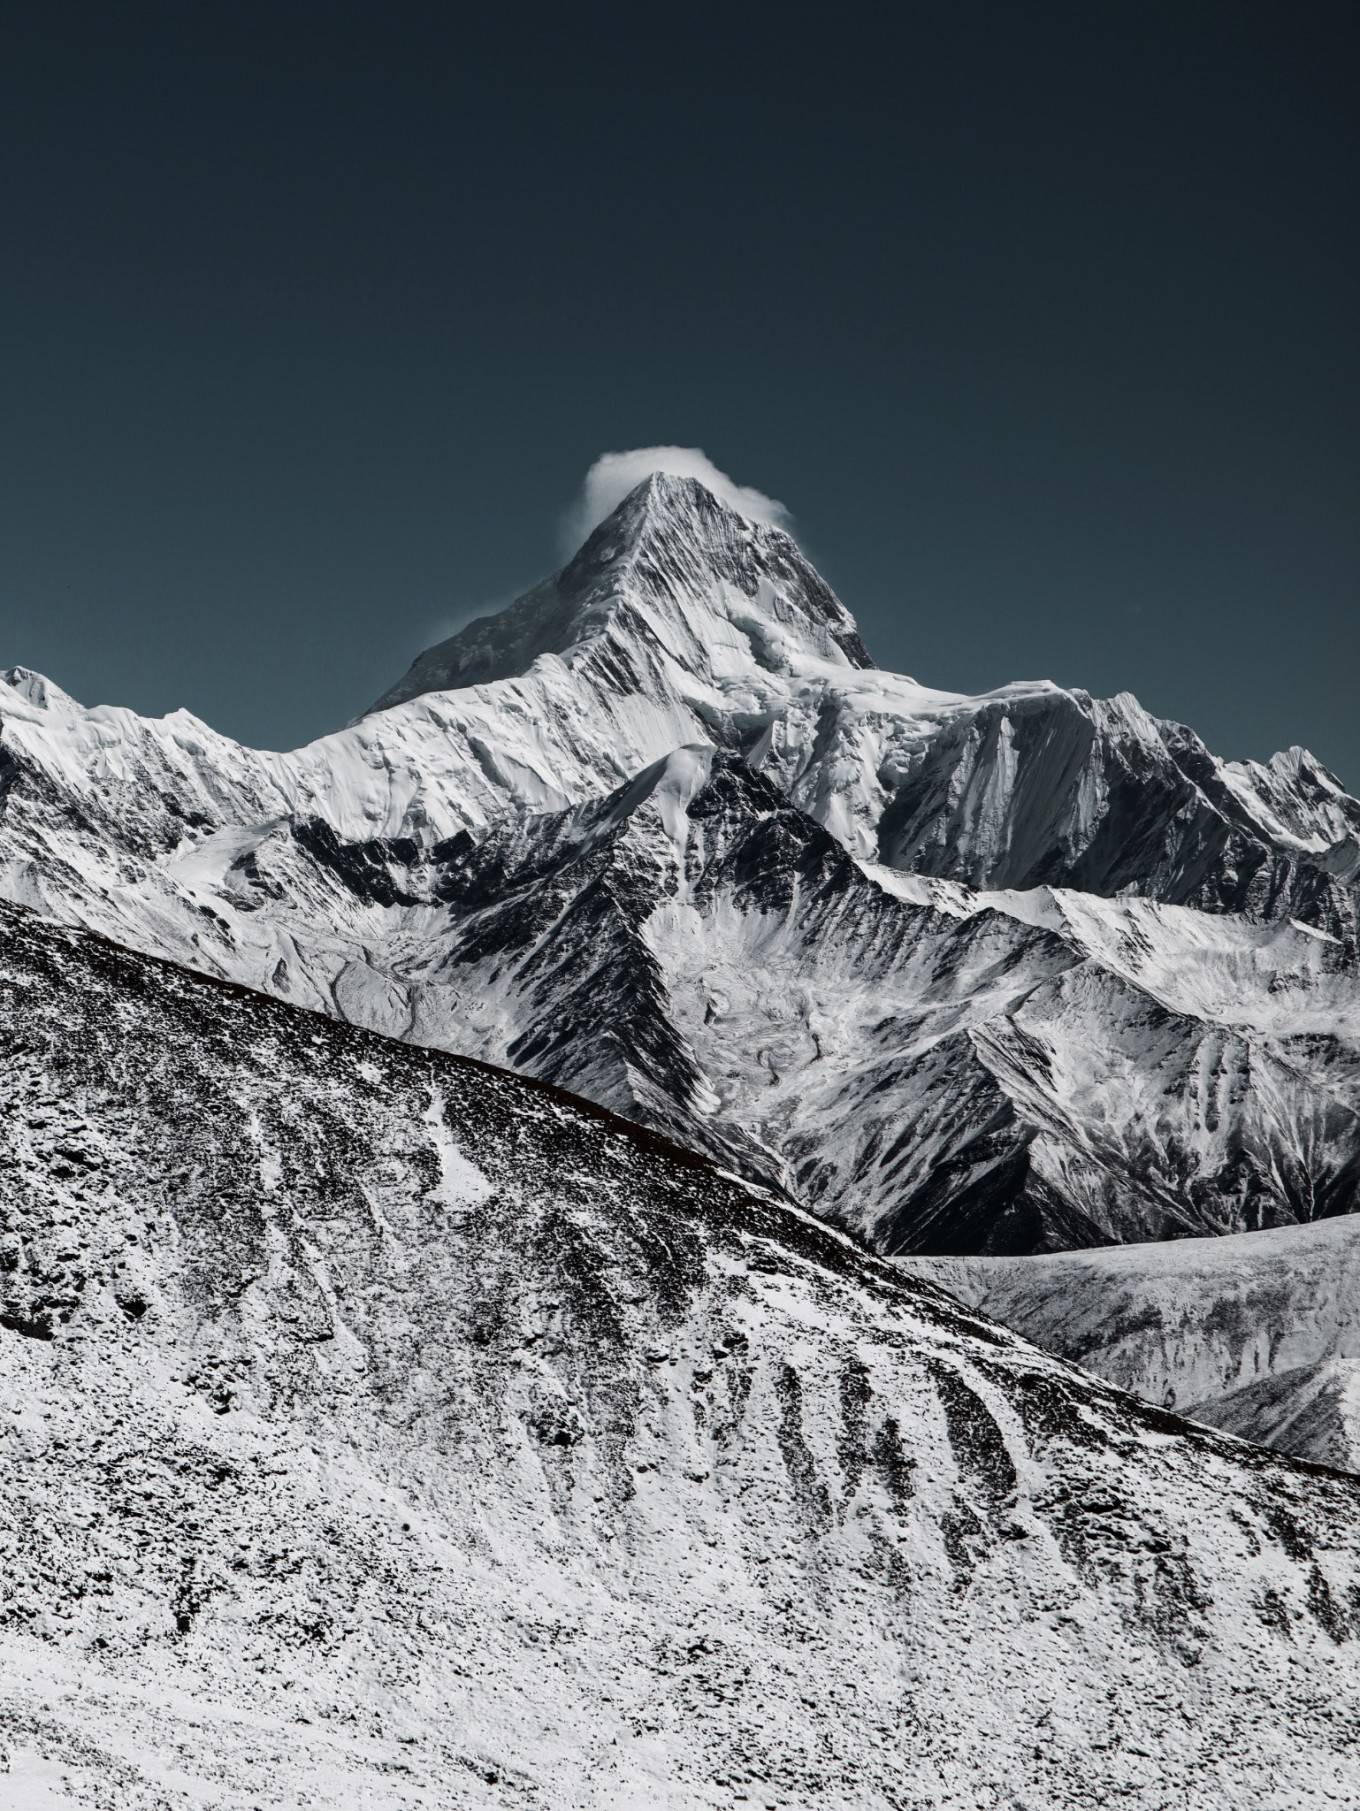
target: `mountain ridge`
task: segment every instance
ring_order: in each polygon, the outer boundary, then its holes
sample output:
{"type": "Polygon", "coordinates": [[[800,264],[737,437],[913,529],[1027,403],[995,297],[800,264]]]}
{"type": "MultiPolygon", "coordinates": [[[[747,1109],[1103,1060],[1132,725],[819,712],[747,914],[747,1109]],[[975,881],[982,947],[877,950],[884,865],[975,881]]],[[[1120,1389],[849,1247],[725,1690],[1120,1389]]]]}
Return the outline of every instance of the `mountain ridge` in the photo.
{"type": "MultiPolygon", "coordinates": [[[[347,840],[376,834],[439,837],[510,808],[551,810],[603,792],[683,744],[708,740],[770,770],[779,785],[860,857],[977,886],[1059,884],[1112,894],[1132,886],[1179,902],[1268,916],[1287,908],[1355,938],[1352,879],[1360,863],[1360,807],[1312,757],[1273,757],[1270,763],[1217,763],[1188,729],[1153,719],[1126,693],[1107,700],[1037,681],[974,697],[932,690],[869,666],[852,619],[782,531],[744,521],[693,479],[640,485],[593,534],[587,548],[635,535],[659,494],[668,500],[662,559],[634,587],[616,581],[618,560],[601,562],[600,622],[565,632],[573,670],[551,649],[538,658],[512,624],[522,604],[533,619],[550,580],[498,617],[482,618],[414,663],[463,650],[475,667],[484,638],[502,634],[482,671],[499,673],[452,693],[422,690],[288,756],[248,752],[182,713],[152,721],[102,708],[83,713],[52,686],[51,706],[97,721],[100,757],[112,756],[108,724],[161,725],[161,742],[199,742],[219,772],[261,770],[249,789],[285,810],[316,809],[347,840]],[[780,638],[791,622],[823,642],[780,638]],[[692,545],[692,517],[711,525],[692,545]],[[1139,841],[1133,855],[1119,853],[1131,830],[1139,841]],[[421,785],[425,770],[442,776],[434,788],[421,785]]],[[[34,695],[28,680],[10,688],[10,700],[34,695]]],[[[172,783],[193,785],[181,760],[172,783]]]]}
{"type": "Polygon", "coordinates": [[[1028,1259],[903,1259],[905,1265],[1056,1354],[1190,1418],[1354,1472],[1360,1469],[1360,1339],[1353,1282],[1360,1262],[1360,1219],[1347,1215],[1297,1227],[1180,1242],[1174,1247],[1126,1246],[1028,1259]]]}
{"type": "Polygon", "coordinates": [[[1106,701],[1037,681],[969,699],[861,664],[847,613],[781,532],[744,521],[692,480],[641,485],[527,605],[453,638],[479,684],[416,695],[289,755],[246,751],[183,713],[159,720],[79,705],[25,672],[0,685],[0,896],[390,1035],[536,1072],[811,1204],[888,1252],[1004,1253],[1286,1226],[1356,1206],[1355,1116],[1360,1107],[1360,892],[1349,877],[1360,806],[1304,751],[1252,766],[1216,761],[1189,730],[1154,719],[1127,693],[1106,701]],[[531,645],[546,620],[562,650],[531,645]]]}

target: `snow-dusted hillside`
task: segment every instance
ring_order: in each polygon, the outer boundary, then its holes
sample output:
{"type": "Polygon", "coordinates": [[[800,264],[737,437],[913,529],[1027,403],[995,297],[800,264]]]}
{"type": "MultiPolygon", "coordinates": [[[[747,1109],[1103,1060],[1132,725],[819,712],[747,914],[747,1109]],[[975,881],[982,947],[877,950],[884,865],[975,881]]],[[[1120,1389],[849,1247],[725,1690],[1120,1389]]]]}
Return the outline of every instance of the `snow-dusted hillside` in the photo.
{"type": "Polygon", "coordinates": [[[734,515],[694,481],[655,477],[633,492],[564,570],[515,605],[421,656],[406,679],[357,725],[286,756],[245,751],[183,714],[158,721],[78,705],[20,669],[0,691],[0,893],[57,917],[384,1032],[538,1073],[797,1194],[885,1250],[1014,1252],[1286,1224],[1352,1210],[1360,1200],[1360,993],[1355,884],[1360,806],[1299,750],[1261,767],[1217,763],[1186,729],[1153,721],[1128,697],[1102,702],[1046,684],[1012,686],[980,699],[936,692],[871,667],[849,615],[784,534],[734,515]]]}
{"type": "Polygon", "coordinates": [[[1042,1345],[1124,1388],[1193,1418],[1297,1455],[1360,1472],[1360,1219],[1352,1216],[1266,1232],[1019,1259],[909,1259],[909,1266],[1042,1345]]]}
{"type": "Polygon", "coordinates": [[[1353,1481],[1190,1428],[1038,1352],[768,1195],[535,1083],[351,1029],[4,908],[0,952],[5,1224],[0,1302],[3,1749],[10,1793],[133,1810],[271,1805],[624,1807],[765,1804],[793,1810],[1241,1804],[1292,1811],[1358,1797],[1360,1500],[1353,1481]]]}

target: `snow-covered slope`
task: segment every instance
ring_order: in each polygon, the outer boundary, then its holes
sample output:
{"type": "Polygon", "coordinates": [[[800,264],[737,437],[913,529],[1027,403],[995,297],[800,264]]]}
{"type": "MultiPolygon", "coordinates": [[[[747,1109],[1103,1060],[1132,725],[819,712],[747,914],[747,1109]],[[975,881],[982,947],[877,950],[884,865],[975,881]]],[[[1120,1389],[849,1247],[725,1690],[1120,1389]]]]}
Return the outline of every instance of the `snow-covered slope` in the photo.
{"type": "Polygon", "coordinates": [[[910,1259],[903,1262],[1047,1348],[1156,1403],[1284,1451],[1360,1472],[1360,1219],[1351,1216],[1265,1232],[1018,1259],[910,1259]]]}
{"type": "Polygon", "coordinates": [[[545,1075],[784,1185],[884,1250],[1013,1251],[1309,1220],[1360,1204],[1360,988],[1353,967],[1330,940],[1283,923],[1262,925],[1134,900],[1111,902],[1051,891],[991,897],[862,870],[831,837],[737,759],[697,748],[681,751],[596,808],[515,824],[447,850],[436,887],[454,919],[428,975],[450,1017],[445,1037],[415,988],[415,1033],[442,1043],[460,1026],[464,1048],[545,1075]]]}
{"type": "Polygon", "coordinates": [[[3,1748],[12,1793],[131,1810],[272,1805],[628,1807],[763,1804],[795,1810],[1243,1804],[1288,1811],[1360,1796],[1356,1651],[1360,1508],[1355,1482],[1181,1424],[1042,1354],[771,1197],[538,1084],[348,1028],[7,909],[0,911],[6,1221],[0,1311],[3,1748]]]}
{"type": "Polygon", "coordinates": [[[733,515],[695,481],[656,477],[636,489],[559,575],[423,656],[379,708],[348,729],[286,756],[246,751],[183,714],[157,721],[79,705],[20,668],[0,690],[0,896],[360,1024],[541,1074],[800,1195],[885,1250],[1021,1251],[1267,1226],[1351,1210],[1360,1198],[1360,989],[1354,881],[1360,806],[1301,751],[1259,767],[1217,763],[1185,729],[1152,720],[1127,696],[1104,702],[1042,683],[962,698],[872,668],[846,611],[783,533],[733,515]]]}

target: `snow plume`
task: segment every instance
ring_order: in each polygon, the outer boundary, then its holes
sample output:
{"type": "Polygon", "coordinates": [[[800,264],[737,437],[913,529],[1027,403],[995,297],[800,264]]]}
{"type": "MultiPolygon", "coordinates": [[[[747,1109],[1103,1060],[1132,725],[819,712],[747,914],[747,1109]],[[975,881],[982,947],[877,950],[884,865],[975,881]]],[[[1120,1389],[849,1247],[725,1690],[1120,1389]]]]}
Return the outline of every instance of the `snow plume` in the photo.
{"type": "Polygon", "coordinates": [[[718,468],[701,448],[662,445],[603,453],[587,471],[580,496],[563,520],[564,551],[570,555],[638,483],[656,471],[697,478],[722,501],[752,520],[783,528],[791,526],[791,516],[785,505],[754,488],[739,484],[718,468]]]}

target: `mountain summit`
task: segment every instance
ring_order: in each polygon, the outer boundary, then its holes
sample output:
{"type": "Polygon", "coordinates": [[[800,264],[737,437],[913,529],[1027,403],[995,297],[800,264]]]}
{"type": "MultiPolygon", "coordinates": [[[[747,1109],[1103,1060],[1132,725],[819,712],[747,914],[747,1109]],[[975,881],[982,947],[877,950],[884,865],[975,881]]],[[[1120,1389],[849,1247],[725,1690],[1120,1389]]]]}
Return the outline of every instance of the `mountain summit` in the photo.
{"type": "Polygon", "coordinates": [[[423,693],[485,684],[525,674],[536,660],[548,654],[587,668],[601,681],[627,687],[671,679],[662,669],[675,666],[696,680],[738,674],[753,663],[780,672],[809,662],[863,668],[873,665],[849,613],[785,532],[750,520],[723,503],[700,480],[656,472],[634,487],[564,568],[498,614],[481,617],[419,656],[404,677],[372,707],[384,710],[423,693]]]}

